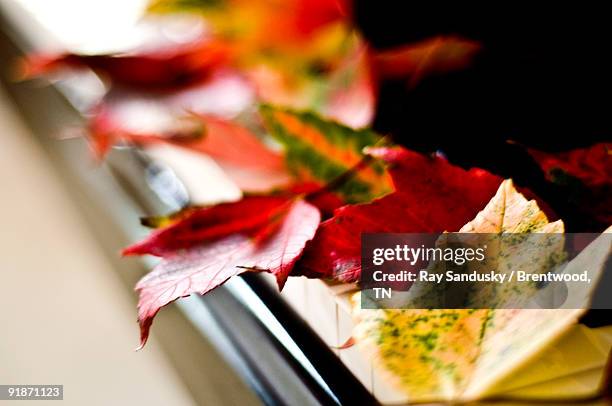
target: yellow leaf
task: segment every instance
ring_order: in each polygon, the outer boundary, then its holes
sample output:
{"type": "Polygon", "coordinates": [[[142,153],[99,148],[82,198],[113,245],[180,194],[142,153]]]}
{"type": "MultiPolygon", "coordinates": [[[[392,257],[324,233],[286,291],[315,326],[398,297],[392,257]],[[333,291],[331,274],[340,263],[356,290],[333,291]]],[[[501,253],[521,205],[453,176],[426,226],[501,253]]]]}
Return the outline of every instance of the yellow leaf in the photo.
{"type": "MultiPolygon", "coordinates": [[[[390,381],[407,394],[411,401],[435,401],[455,399],[474,399],[490,393],[496,382],[532,358],[574,324],[583,311],[579,309],[428,309],[418,310],[418,301],[409,309],[362,309],[360,300],[368,300],[365,295],[356,294],[353,298],[353,315],[356,323],[354,333],[356,344],[372,355],[377,365],[387,372],[390,381]]],[[[534,201],[529,201],[515,190],[511,181],[506,179],[501,185],[497,193],[480,213],[459,231],[463,233],[475,233],[474,238],[490,238],[495,235],[530,234],[553,237],[550,246],[526,245],[520,240],[518,247],[504,245],[503,238],[492,248],[512,255],[492,255],[498,259],[495,265],[497,272],[508,272],[509,261],[531,272],[547,271],[563,258],[563,223],[559,221],[550,223],[534,201]],[[540,256],[554,262],[532,261],[540,256]]],[[[501,293],[502,298],[513,303],[514,296],[501,293]]]]}

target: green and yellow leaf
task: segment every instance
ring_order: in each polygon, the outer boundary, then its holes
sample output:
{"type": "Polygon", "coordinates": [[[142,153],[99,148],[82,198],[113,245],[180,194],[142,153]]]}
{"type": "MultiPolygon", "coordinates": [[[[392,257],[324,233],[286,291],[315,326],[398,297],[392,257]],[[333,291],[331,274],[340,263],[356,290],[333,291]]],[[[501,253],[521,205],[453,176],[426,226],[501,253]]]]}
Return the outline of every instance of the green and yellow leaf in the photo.
{"type": "MultiPolygon", "coordinates": [[[[473,399],[489,392],[496,382],[532,357],[574,323],[582,310],[549,309],[465,309],[461,310],[443,309],[416,310],[410,309],[362,309],[360,301],[368,299],[358,294],[353,297],[353,310],[356,323],[354,334],[357,344],[373,355],[376,362],[389,376],[391,381],[414,401],[436,401],[454,399],[473,399]]],[[[496,234],[519,233],[563,233],[562,221],[550,223],[534,201],[529,201],[514,189],[511,180],[503,182],[495,196],[475,218],[461,229],[461,233],[491,233],[496,234]]],[[[501,255],[496,266],[502,273],[510,260],[518,260],[522,253],[518,250],[513,252],[512,257],[501,255]]],[[[552,244],[544,257],[562,259],[563,244],[552,244]]],[[[529,268],[531,272],[547,270],[550,264],[536,263],[535,267],[529,268]]],[[[494,247],[501,250],[506,247],[494,247]]]]}
{"type": "MultiPolygon", "coordinates": [[[[382,138],[374,132],[368,129],[355,130],[335,122],[326,120],[311,112],[299,112],[263,105],[261,111],[265,124],[271,135],[284,146],[287,165],[296,177],[305,181],[315,181],[325,184],[332,181],[361,163],[364,158],[362,150],[367,146],[371,146],[381,142],[382,138]]],[[[369,201],[392,190],[390,179],[381,164],[375,162],[367,167],[355,172],[353,177],[342,185],[338,191],[349,202],[353,203],[369,201]]]]}
{"type": "Polygon", "coordinates": [[[191,12],[202,12],[212,8],[218,7],[224,4],[225,0],[152,0],[148,5],[147,12],[154,14],[176,13],[191,12]]]}

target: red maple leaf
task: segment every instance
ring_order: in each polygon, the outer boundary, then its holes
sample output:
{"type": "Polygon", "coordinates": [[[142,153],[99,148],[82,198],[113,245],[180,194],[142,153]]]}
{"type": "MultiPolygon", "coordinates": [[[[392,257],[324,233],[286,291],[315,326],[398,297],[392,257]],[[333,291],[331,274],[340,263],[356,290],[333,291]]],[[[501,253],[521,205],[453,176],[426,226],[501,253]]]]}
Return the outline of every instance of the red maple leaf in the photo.
{"type": "Polygon", "coordinates": [[[336,210],[334,217],[322,223],[315,237],[308,245],[296,271],[306,276],[334,278],[345,282],[358,280],[361,269],[360,258],[361,234],[367,232],[429,232],[456,231],[477,214],[494,195],[503,179],[484,170],[475,168],[466,170],[451,164],[443,158],[438,156],[430,157],[401,148],[372,148],[368,153],[388,163],[395,191],[370,203],[344,206],[336,210]]]}
{"type": "Polygon", "coordinates": [[[291,202],[287,195],[283,196],[248,196],[237,202],[223,203],[214,206],[191,209],[185,216],[181,216],[179,221],[153,232],[144,240],[125,249],[122,255],[142,255],[147,254],[159,256],[167,256],[184,249],[236,233],[241,233],[251,238],[261,234],[261,230],[273,222],[275,218],[284,214],[291,202]]]}
{"type": "Polygon", "coordinates": [[[56,55],[32,55],[21,64],[19,75],[24,78],[28,78],[67,68],[89,68],[109,79],[111,83],[148,91],[155,90],[167,91],[188,86],[207,80],[216,69],[228,65],[232,57],[233,52],[228,44],[217,40],[206,39],[172,48],[149,51],[114,54],[105,54],[89,55],[68,53],[56,55]]]}
{"type": "Polygon", "coordinates": [[[135,287],[139,293],[138,316],[141,332],[141,347],[146,343],[153,318],[161,308],[179,298],[195,293],[204,294],[224,283],[231,277],[247,271],[264,271],[274,274],[281,289],[293,267],[301,254],[307,241],[313,237],[320,222],[320,215],[318,209],[300,198],[247,198],[243,201],[216,206],[194,213],[157,233],[145,243],[127,249],[126,254],[144,252],[163,253],[165,257],[152,271],[141,279],[135,287]],[[191,247],[183,250],[172,251],[178,246],[191,247]],[[201,230],[188,233],[189,226],[201,230]],[[188,238],[180,238],[183,231],[188,238]],[[200,237],[200,244],[194,245],[200,237]]]}

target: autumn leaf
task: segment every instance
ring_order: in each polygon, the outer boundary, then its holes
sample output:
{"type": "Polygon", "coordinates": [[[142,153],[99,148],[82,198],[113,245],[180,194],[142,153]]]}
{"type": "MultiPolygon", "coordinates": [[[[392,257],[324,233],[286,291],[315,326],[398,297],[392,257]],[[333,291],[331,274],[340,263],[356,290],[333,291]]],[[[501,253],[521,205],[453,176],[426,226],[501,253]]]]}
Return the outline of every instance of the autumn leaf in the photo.
{"type": "Polygon", "coordinates": [[[379,79],[407,79],[412,86],[429,74],[438,74],[461,69],[467,67],[481,48],[480,43],[454,36],[428,38],[418,43],[412,43],[383,50],[372,50],[371,55],[371,67],[379,79]]]}
{"type": "Polygon", "coordinates": [[[147,91],[158,90],[174,90],[199,83],[209,79],[216,69],[228,65],[232,58],[232,51],[229,45],[221,41],[206,39],[200,41],[155,51],[147,51],[117,54],[86,55],[82,54],[38,55],[33,55],[22,62],[19,68],[21,77],[29,78],[69,68],[78,69],[89,68],[109,79],[111,83],[147,91]]]}
{"type": "MultiPolygon", "coordinates": [[[[334,210],[346,204],[334,192],[316,183],[299,183],[290,185],[284,189],[273,191],[267,195],[248,195],[238,202],[232,203],[222,203],[209,207],[190,206],[176,212],[166,215],[145,217],[141,218],[141,224],[146,227],[157,229],[164,228],[168,234],[162,240],[167,237],[170,241],[174,238],[172,234],[177,233],[183,236],[188,233],[198,232],[197,228],[209,227],[216,223],[203,221],[202,218],[225,220],[238,216],[244,216],[248,217],[252,214],[261,214],[265,217],[267,213],[282,209],[285,200],[301,196],[309,203],[314,206],[326,217],[331,217],[334,210]],[[239,209],[242,207],[246,208],[245,212],[239,209]],[[168,227],[172,225],[178,226],[173,228],[168,227]]],[[[163,256],[163,250],[157,253],[156,240],[160,235],[151,234],[148,239],[125,250],[135,249],[135,252],[123,252],[127,254],[149,254],[163,256]],[[148,248],[154,248],[149,253],[148,248]]],[[[179,239],[185,238],[179,235],[179,239]]]]}
{"type": "Polygon", "coordinates": [[[505,180],[498,190],[495,196],[487,205],[476,217],[461,228],[458,232],[465,233],[564,233],[563,222],[560,220],[550,223],[546,215],[539,207],[535,200],[528,200],[520,193],[516,190],[511,180],[505,180]]]}
{"type": "MultiPolygon", "coordinates": [[[[316,114],[308,112],[298,112],[265,105],[260,108],[265,124],[271,135],[284,144],[287,166],[300,181],[314,181],[325,184],[344,174],[360,163],[364,159],[363,148],[380,142],[382,138],[369,129],[355,130],[335,122],[322,119],[316,114]]],[[[347,202],[363,202],[382,195],[391,190],[387,175],[381,165],[374,164],[355,173],[354,177],[348,180],[336,190],[347,202]]]]}
{"type": "Polygon", "coordinates": [[[532,149],[528,150],[531,155],[540,165],[548,180],[558,186],[565,194],[568,200],[583,216],[593,218],[605,228],[612,223],[612,143],[600,143],[589,147],[562,152],[553,153],[532,149]]]}
{"type": "Polygon", "coordinates": [[[168,144],[211,156],[225,173],[240,189],[250,192],[262,192],[289,184],[291,180],[278,147],[267,143],[260,127],[256,125],[249,125],[248,117],[236,118],[237,114],[247,108],[253,101],[253,92],[244,79],[231,72],[217,72],[208,82],[190,88],[168,94],[150,94],[146,92],[112,88],[88,113],[88,122],[78,133],[87,137],[96,159],[101,160],[114,145],[135,146],[145,149],[152,144],[168,144]]]}
{"type": "Polygon", "coordinates": [[[312,110],[352,126],[370,125],[376,101],[375,85],[372,81],[367,54],[367,47],[354,30],[350,22],[350,3],[343,0],[291,0],[280,2],[232,0],[227,1],[197,2],[175,0],[152,1],[150,8],[151,13],[180,12],[188,11],[199,13],[210,27],[215,36],[232,44],[236,54],[235,65],[252,83],[258,97],[262,102],[291,108],[312,110]]]}
{"type": "Polygon", "coordinates": [[[345,0],[288,0],[280,2],[242,0],[152,0],[147,10],[151,14],[180,13],[190,12],[201,14],[215,27],[216,31],[227,36],[233,32],[233,37],[238,36],[242,39],[254,38],[263,45],[278,44],[288,44],[298,42],[305,43],[318,31],[328,25],[341,21],[347,21],[350,13],[350,3],[345,0]],[[275,24],[273,30],[269,29],[271,23],[275,24]]]}
{"type": "Polygon", "coordinates": [[[320,97],[323,99],[319,108],[323,116],[337,121],[353,128],[362,128],[371,124],[375,114],[378,91],[378,83],[371,66],[367,46],[361,44],[343,60],[336,70],[330,73],[327,86],[324,87],[325,93],[320,97]]]}
{"type": "Polygon", "coordinates": [[[250,237],[254,237],[269,224],[273,224],[276,217],[283,216],[291,202],[292,197],[285,196],[248,196],[236,202],[224,203],[208,207],[187,209],[183,214],[174,214],[175,221],[171,221],[169,225],[153,232],[148,238],[141,242],[124,249],[123,255],[140,255],[149,254],[163,257],[184,249],[236,233],[242,233],[250,237]]]}
{"type": "Polygon", "coordinates": [[[529,152],[532,156],[540,165],[549,179],[553,181],[561,181],[562,174],[560,172],[577,179],[590,187],[601,186],[612,183],[612,143],[599,143],[586,148],[577,149],[561,152],[547,152],[529,148],[529,152]]]}
{"type": "Polygon", "coordinates": [[[295,200],[263,198],[256,202],[250,198],[240,202],[221,205],[201,211],[198,216],[192,215],[160,231],[145,243],[126,249],[128,254],[150,252],[166,256],[155,268],[138,282],[135,289],[139,292],[138,316],[141,332],[141,348],[146,343],[152,322],[159,309],[177,299],[194,293],[205,294],[234,276],[247,271],[268,272],[274,274],[281,289],[308,240],[312,239],[320,220],[320,214],[315,207],[300,199],[295,200]],[[188,238],[177,240],[190,225],[197,231],[187,234],[188,238]],[[196,237],[200,238],[200,245],[195,245],[196,237]],[[190,247],[185,249],[174,250],[179,247],[190,247]]]}
{"type": "Polygon", "coordinates": [[[282,155],[266,145],[262,139],[248,128],[233,121],[214,115],[194,112],[175,115],[169,112],[163,125],[155,126],[155,118],[149,120],[147,126],[152,129],[143,128],[130,122],[131,115],[135,116],[138,122],[142,122],[143,118],[155,115],[151,112],[138,112],[134,105],[123,107],[112,104],[108,106],[103,104],[99,106],[89,120],[86,133],[96,158],[101,160],[113,145],[128,145],[142,147],[160,143],[168,144],[210,156],[219,164],[224,171],[242,190],[254,192],[260,190],[265,191],[291,182],[282,155]],[[261,184],[261,189],[256,188],[261,184]]]}
{"type": "Polygon", "coordinates": [[[295,18],[291,23],[300,34],[307,37],[320,28],[338,21],[349,20],[351,11],[351,0],[294,0],[293,14],[295,18]]]}
{"type": "MultiPolygon", "coordinates": [[[[517,357],[525,355],[517,349],[514,340],[524,339],[530,335],[538,342],[548,342],[555,337],[560,327],[577,318],[575,311],[537,310],[529,316],[528,310],[452,309],[434,308],[419,310],[407,309],[403,310],[391,309],[372,310],[360,308],[360,300],[369,300],[358,294],[354,298],[354,311],[357,324],[354,333],[358,345],[374,355],[377,362],[389,375],[394,383],[414,400],[438,401],[461,398],[466,391],[471,391],[469,384],[479,385],[471,381],[481,364],[488,364],[482,357],[497,357],[496,370],[502,370],[510,363],[519,362],[501,351],[515,351],[517,357]],[[524,323],[522,333],[505,336],[499,333],[512,323],[513,318],[520,319],[524,323]],[[506,343],[489,352],[483,351],[483,346],[487,347],[492,338],[506,343]]],[[[534,201],[529,201],[514,189],[511,181],[504,181],[493,198],[475,218],[460,229],[460,233],[563,233],[563,225],[561,221],[550,223],[534,201]]],[[[553,255],[563,251],[562,243],[545,248],[553,255]]],[[[551,264],[541,264],[544,268],[535,271],[549,270],[551,264]]],[[[414,308],[419,308],[419,298],[414,308]]],[[[512,260],[501,255],[507,262],[512,260]]]]}
{"type": "Polygon", "coordinates": [[[264,170],[281,171],[285,168],[282,155],[265,146],[261,140],[250,130],[232,121],[211,115],[195,114],[195,119],[203,124],[204,134],[198,139],[176,139],[173,144],[197,151],[205,153],[218,160],[227,162],[238,166],[264,170]]]}
{"type": "Polygon", "coordinates": [[[387,162],[395,189],[393,193],[367,204],[349,205],[336,210],[334,217],[322,223],[314,239],[309,244],[300,263],[298,271],[309,277],[332,278],[347,282],[356,281],[359,277],[361,269],[360,260],[361,234],[369,232],[441,232],[447,230],[457,230],[478,213],[495,193],[502,179],[482,169],[465,170],[455,166],[438,156],[430,157],[401,148],[374,148],[368,150],[369,154],[387,162]]]}
{"type": "Polygon", "coordinates": [[[124,144],[138,146],[157,143],[173,143],[194,142],[201,139],[204,134],[204,124],[192,117],[177,118],[171,127],[162,129],[158,131],[142,131],[132,130],[129,125],[116,114],[111,107],[105,104],[100,104],[93,111],[86,126],[86,136],[90,142],[94,155],[98,159],[103,159],[113,146],[124,144]]]}

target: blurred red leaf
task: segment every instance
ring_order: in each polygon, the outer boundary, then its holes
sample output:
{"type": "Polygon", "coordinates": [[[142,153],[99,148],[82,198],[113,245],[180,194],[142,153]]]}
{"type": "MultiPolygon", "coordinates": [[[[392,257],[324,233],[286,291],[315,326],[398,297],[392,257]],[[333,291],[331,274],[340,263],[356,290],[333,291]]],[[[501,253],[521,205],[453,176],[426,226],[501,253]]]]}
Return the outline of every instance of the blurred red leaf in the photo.
{"type": "Polygon", "coordinates": [[[330,76],[328,85],[329,89],[326,102],[322,109],[322,114],[354,128],[360,128],[367,127],[373,120],[376,107],[378,88],[378,83],[373,74],[367,47],[362,45],[344,59],[340,65],[330,76]]]}
{"type": "Polygon", "coordinates": [[[296,271],[307,276],[333,278],[345,282],[352,282],[359,278],[361,268],[360,261],[361,234],[367,232],[429,232],[456,231],[477,214],[495,194],[503,179],[484,170],[475,168],[467,170],[454,166],[441,157],[429,157],[401,148],[373,148],[368,151],[370,155],[377,157],[388,163],[395,191],[370,203],[344,206],[336,210],[334,217],[322,223],[315,237],[308,245],[296,271]]]}
{"type": "Polygon", "coordinates": [[[297,0],[293,2],[294,8],[293,18],[290,22],[294,29],[302,35],[307,36],[312,34],[312,32],[328,24],[341,20],[349,20],[351,11],[351,2],[347,0],[297,0]]]}
{"type": "Polygon", "coordinates": [[[196,139],[181,138],[170,141],[176,145],[181,146],[197,151],[203,152],[217,159],[245,167],[272,170],[281,170],[285,167],[283,156],[267,147],[249,130],[231,121],[210,115],[199,114],[194,117],[204,125],[204,135],[196,139]]]}
{"type": "Polygon", "coordinates": [[[418,43],[404,45],[389,49],[377,51],[372,51],[371,59],[372,69],[379,78],[408,79],[410,84],[414,84],[426,75],[434,73],[443,73],[464,68],[470,64],[473,58],[480,49],[480,44],[474,41],[468,40],[453,36],[431,38],[418,43]]]}
{"type": "MultiPolygon", "coordinates": [[[[228,15],[233,15],[236,19],[232,22],[248,29],[242,28],[243,36],[239,38],[243,44],[247,54],[255,48],[259,52],[263,49],[272,47],[287,50],[309,45],[318,34],[334,23],[348,23],[349,1],[345,0],[287,0],[280,2],[255,2],[251,0],[241,1],[233,1],[228,15]]],[[[221,22],[221,26],[228,22],[221,22]]]]}
{"type": "Polygon", "coordinates": [[[87,123],[86,134],[91,143],[94,154],[97,159],[103,159],[110,149],[115,145],[122,143],[137,145],[144,145],[149,143],[170,142],[174,139],[186,138],[195,139],[202,135],[202,127],[192,120],[191,122],[183,121],[183,128],[177,128],[171,132],[150,133],[146,132],[138,132],[127,129],[124,124],[117,119],[106,106],[102,105],[97,107],[87,123]]]}
{"type": "Polygon", "coordinates": [[[612,223],[612,143],[599,143],[587,148],[577,149],[556,153],[540,151],[535,149],[528,149],[529,153],[538,163],[544,172],[548,180],[562,188],[566,194],[569,203],[575,207],[578,212],[596,221],[600,226],[605,227],[612,223]]]}
{"type": "MultiPolygon", "coordinates": [[[[211,226],[197,236],[202,237],[201,244],[188,249],[173,252],[169,251],[170,240],[158,237],[156,243],[160,244],[160,251],[168,255],[153,270],[138,282],[135,289],[139,292],[138,317],[141,330],[141,348],[146,343],[152,322],[159,309],[177,299],[195,293],[204,294],[227,281],[231,277],[247,271],[264,271],[274,274],[281,289],[305,245],[313,236],[320,222],[320,214],[316,208],[303,200],[272,199],[266,201],[264,209],[248,198],[244,201],[213,207],[205,214],[203,222],[211,226]],[[220,211],[236,211],[236,213],[227,213],[229,218],[227,224],[222,221],[228,218],[221,215],[220,211]],[[245,210],[250,213],[251,217],[242,215],[245,210]],[[213,236],[218,238],[207,242],[206,239],[213,236]],[[267,214],[254,213],[261,210],[267,214]]],[[[186,231],[185,224],[194,224],[194,221],[183,220],[177,224],[176,230],[186,231]]],[[[174,231],[173,236],[177,237],[179,233],[174,231]]],[[[189,240],[189,246],[196,241],[189,240]]]]}
{"type": "Polygon", "coordinates": [[[592,187],[599,186],[612,183],[612,143],[599,143],[587,148],[577,149],[556,153],[541,151],[534,149],[528,150],[532,157],[539,163],[549,180],[555,180],[555,171],[562,171],[571,176],[581,181],[586,185],[592,187]]]}
{"type": "Polygon", "coordinates": [[[241,167],[252,169],[284,173],[284,161],[281,154],[273,151],[262,143],[259,138],[248,129],[228,120],[208,114],[187,114],[174,120],[176,128],[171,131],[156,133],[138,132],[127,128],[115,117],[104,108],[99,108],[94,116],[90,119],[88,131],[96,157],[102,158],[110,147],[118,143],[124,143],[140,145],[163,142],[207,154],[216,159],[241,167]]]}
{"type": "Polygon", "coordinates": [[[32,55],[20,65],[20,76],[28,78],[67,68],[90,68],[108,78],[112,83],[148,91],[155,90],[173,90],[201,82],[209,78],[215,69],[226,65],[231,61],[233,52],[228,44],[220,41],[207,39],[195,43],[185,44],[172,48],[149,52],[117,54],[83,55],[70,53],[57,55],[32,55]]]}

